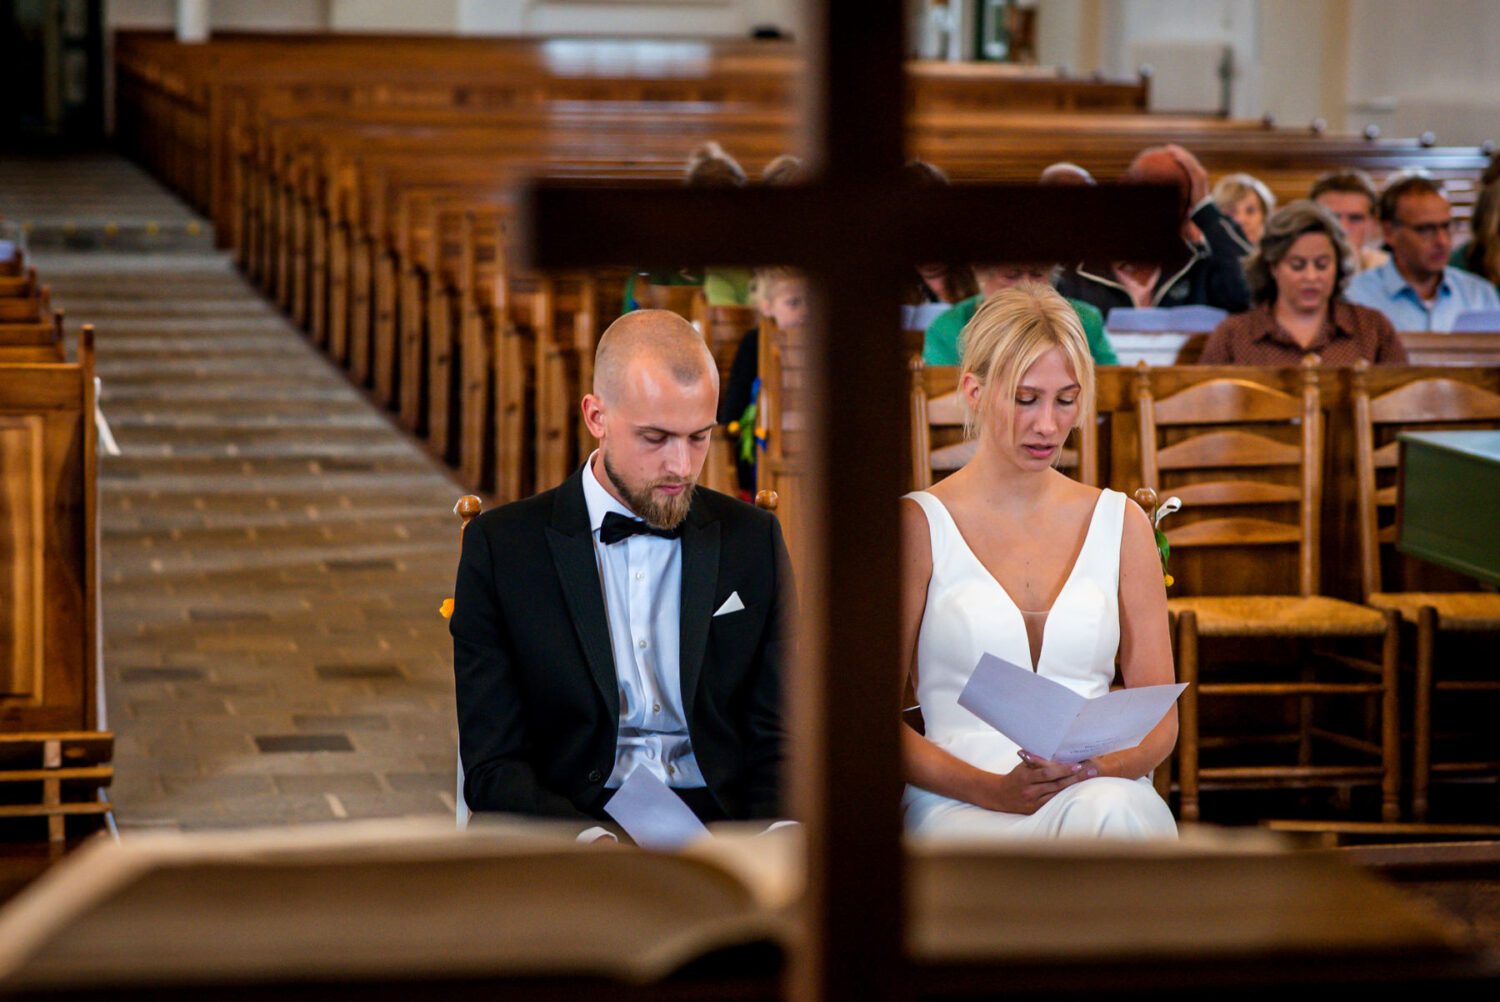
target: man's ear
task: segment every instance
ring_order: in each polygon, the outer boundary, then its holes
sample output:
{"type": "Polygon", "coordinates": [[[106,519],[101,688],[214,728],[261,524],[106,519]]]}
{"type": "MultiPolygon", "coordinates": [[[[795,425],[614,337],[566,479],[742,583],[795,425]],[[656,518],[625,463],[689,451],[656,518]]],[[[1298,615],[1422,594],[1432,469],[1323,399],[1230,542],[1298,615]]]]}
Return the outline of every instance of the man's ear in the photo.
{"type": "Polygon", "coordinates": [[[581,402],[581,410],[586,426],[595,439],[602,439],[604,435],[604,402],[594,394],[590,393],[584,396],[581,402]]]}

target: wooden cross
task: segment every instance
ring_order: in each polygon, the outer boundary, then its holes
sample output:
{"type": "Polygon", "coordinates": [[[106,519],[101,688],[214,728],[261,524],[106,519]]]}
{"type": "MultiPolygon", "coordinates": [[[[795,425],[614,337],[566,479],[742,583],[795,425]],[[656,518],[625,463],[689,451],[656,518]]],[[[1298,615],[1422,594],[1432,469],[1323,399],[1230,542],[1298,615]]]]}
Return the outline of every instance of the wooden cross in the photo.
{"type": "Polygon", "coordinates": [[[897,711],[902,665],[898,656],[899,547],[898,498],[903,490],[907,379],[898,324],[902,280],[918,261],[1076,261],[1084,256],[1161,261],[1180,251],[1177,192],[1170,188],[991,186],[915,190],[903,180],[904,7],[902,0],[828,0],[808,6],[808,63],[803,86],[812,182],[800,187],[732,190],[583,188],[541,183],[531,190],[522,216],[534,266],[577,269],[609,263],[782,264],[805,269],[815,289],[809,364],[810,471],[808,553],[814,566],[798,568],[803,608],[799,663],[789,677],[792,803],[808,834],[806,928],[792,954],[792,998],[877,1000],[903,995],[901,769],[897,711]]]}

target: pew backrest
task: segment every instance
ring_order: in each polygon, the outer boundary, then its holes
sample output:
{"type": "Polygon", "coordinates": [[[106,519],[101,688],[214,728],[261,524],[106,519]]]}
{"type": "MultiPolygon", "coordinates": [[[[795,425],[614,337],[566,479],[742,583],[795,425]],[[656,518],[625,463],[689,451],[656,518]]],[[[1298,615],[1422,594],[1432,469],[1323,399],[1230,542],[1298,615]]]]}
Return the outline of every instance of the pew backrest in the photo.
{"type": "Polygon", "coordinates": [[[0,559],[6,586],[0,593],[0,729],[36,731],[92,730],[102,721],[98,701],[98,561],[95,399],[93,329],[85,325],[80,338],[78,363],[0,363],[0,559]]]}

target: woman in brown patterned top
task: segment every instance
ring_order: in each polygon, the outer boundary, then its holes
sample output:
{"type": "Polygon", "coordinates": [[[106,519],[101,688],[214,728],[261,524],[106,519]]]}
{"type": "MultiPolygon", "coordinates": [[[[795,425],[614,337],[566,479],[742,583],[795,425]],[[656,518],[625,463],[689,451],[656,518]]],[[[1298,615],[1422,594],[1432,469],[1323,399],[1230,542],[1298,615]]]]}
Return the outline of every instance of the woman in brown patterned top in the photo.
{"type": "Polygon", "coordinates": [[[1255,304],[1248,312],[1227,318],[1213,331],[1199,360],[1200,364],[1229,365],[1290,366],[1313,354],[1325,366],[1351,366],[1362,359],[1375,363],[1406,364],[1407,355],[1389,320],[1377,311],[1347,302],[1341,295],[1346,280],[1352,273],[1352,252],[1335,218],[1314,202],[1299,199],[1272,215],[1258,250],[1246,262],[1247,277],[1255,304]]]}

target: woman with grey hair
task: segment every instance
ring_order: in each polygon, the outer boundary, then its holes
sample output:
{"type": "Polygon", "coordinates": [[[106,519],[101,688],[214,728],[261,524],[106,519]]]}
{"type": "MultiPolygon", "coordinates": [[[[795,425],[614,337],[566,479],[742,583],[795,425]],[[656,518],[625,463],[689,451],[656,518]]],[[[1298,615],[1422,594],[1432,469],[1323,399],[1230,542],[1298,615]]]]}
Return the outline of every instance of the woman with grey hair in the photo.
{"type": "Polygon", "coordinates": [[[1275,196],[1261,180],[1247,173],[1235,173],[1223,177],[1215,186],[1212,192],[1212,198],[1221,211],[1237,224],[1252,245],[1258,244],[1263,234],[1266,221],[1277,207],[1275,196]]]}
{"type": "Polygon", "coordinates": [[[1200,359],[1200,364],[1275,366],[1297,365],[1310,354],[1329,366],[1350,366],[1363,359],[1376,363],[1405,364],[1408,358],[1389,320],[1380,312],[1345,301],[1341,296],[1347,278],[1353,273],[1353,253],[1337,221],[1326,209],[1312,202],[1299,199],[1276,212],[1268,222],[1259,249],[1246,261],[1246,273],[1254,305],[1248,312],[1226,318],[1210,336],[1200,359]]]}

